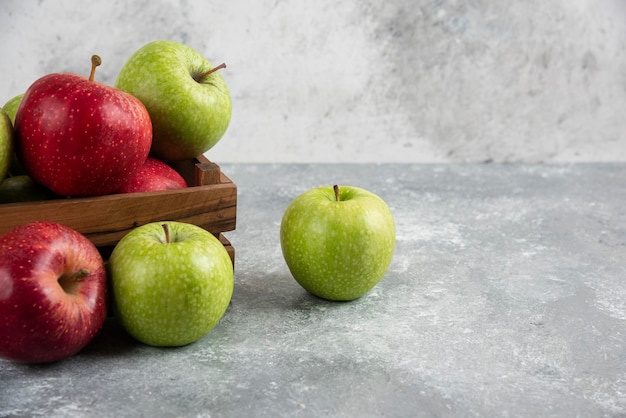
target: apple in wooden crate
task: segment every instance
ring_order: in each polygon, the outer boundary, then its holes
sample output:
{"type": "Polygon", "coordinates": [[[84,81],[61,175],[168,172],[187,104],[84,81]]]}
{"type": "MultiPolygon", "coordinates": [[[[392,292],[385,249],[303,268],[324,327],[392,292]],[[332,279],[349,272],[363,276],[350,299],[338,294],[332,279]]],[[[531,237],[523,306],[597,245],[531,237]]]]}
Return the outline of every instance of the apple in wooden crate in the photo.
{"type": "MultiPolygon", "coordinates": [[[[2,110],[6,112],[10,119],[13,126],[15,122],[15,116],[20,102],[23,96],[23,93],[15,96],[10,99],[2,106],[2,110]]],[[[16,176],[17,175],[25,174],[25,173],[18,160],[14,149],[13,153],[10,169],[9,168],[10,175],[16,176]]]]}
{"type": "Polygon", "coordinates": [[[15,116],[20,103],[24,95],[25,94],[21,93],[13,97],[6,102],[2,107],[2,108],[7,114],[11,120],[12,123],[16,122],[15,121],[15,116]]]}
{"type": "Polygon", "coordinates": [[[0,203],[30,202],[48,200],[56,197],[54,194],[39,184],[34,182],[31,178],[26,175],[9,176],[0,183],[0,203]]]}
{"type": "Polygon", "coordinates": [[[125,179],[135,174],[147,158],[152,140],[152,127],[149,115],[144,105],[135,97],[119,89],[94,81],[95,68],[101,60],[95,55],[92,59],[92,69],[89,78],[69,73],[55,73],[41,77],[28,88],[18,107],[15,119],[15,127],[18,157],[26,173],[35,181],[45,186],[58,195],[67,196],[88,196],[109,194],[115,192],[125,179]]]}
{"type": "Polygon", "coordinates": [[[230,93],[223,78],[217,70],[224,68],[224,64],[215,66],[191,47],[177,42],[160,40],[146,44],[134,53],[123,66],[118,75],[115,86],[130,93],[143,102],[149,112],[153,125],[153,134],[152,155],[166,162],[178,161],[194,158],[208,151],[222,138],[230,123],[232,108],[230,93]]]}
{"type": "Polygon", "coordinates": [[[11,165],[14,153],[14,130],[10,118],[4,110],[0,109],[0,183],[2,182],[8,173],[11,165]]]}
{"type": "Polygon", "coordinates": [[[148,157],[140,169],[132,176],[126,179],[117,193],[126,193],[145,192],[180,189],[188,187],[184,178],[175,170],[167,164],[153,157],[148,157]]]}
{"type": "Polygon", "coordinates": [[[107,283],[105,265],[96,247],[87,238],[71,228],[52,222],[32,222],[15,227],[0,237],[0,357],[26,363],[52,362],[66,358],[80,351],[98,332],[106,319],[107,309],[107,283]]]}

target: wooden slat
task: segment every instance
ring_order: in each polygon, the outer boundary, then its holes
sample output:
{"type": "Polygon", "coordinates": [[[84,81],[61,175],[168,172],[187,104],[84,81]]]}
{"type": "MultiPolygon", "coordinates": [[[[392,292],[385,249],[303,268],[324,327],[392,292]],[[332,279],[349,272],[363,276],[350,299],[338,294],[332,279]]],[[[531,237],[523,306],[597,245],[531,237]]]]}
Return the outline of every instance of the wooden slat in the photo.
{"type": "Polygon", "coordinates": [[[56,222],[70,227],[87,236],[97,246],[115,243],[128,232],[137,226],[154,221],[173,220],[192,223],[206,229],[210,232],[217,233],[235,229],[236,213],[236,188],[231,184],[197,186],[181,190],[144,193],[112,195],[90,198],[63,199],[27,204],[10,204],[0,205],[0,234],[20,224],[37,221],[45,221],[56,222]]]}
{"type": "Polygon", "coordinates": [[[218,238],[220,241],[224,246],[228,253],[230,257],[234,268],[235,260],[235,250],[233,246],[231,245],[230,241],[221,234],[219,234],[218,238]]]}
{"type": "Polygon", "coordinates": [[[210,162],[205,163],[197,163],[195,173],[195,185],[206,185],[219,184],[221,181],[221,172],[220,168],[217,164],[210,162]]]}
{"type": "Polygon", "coordinates": [[[127,233],[137,226],[156,221],[171,220],[195,224],[217,235],[223,232],[234,230],[236,225],[237,187],[228,177],[222,175],[218,165],[210,162],[203,157],[180,164],[187,176],[192,175],[199,182],[204,182],[205,185],[198,185],[184,189],[143,193],[117,194],[104,196],[60,199],[36,202],[0,204],[0,235],[19,224],[37,221],[47,221],[60,223],[72,228],[85,235],[98,247],[114,245],[127,233]],[[210,171],[205,176],[204,171],[210,171]]]}

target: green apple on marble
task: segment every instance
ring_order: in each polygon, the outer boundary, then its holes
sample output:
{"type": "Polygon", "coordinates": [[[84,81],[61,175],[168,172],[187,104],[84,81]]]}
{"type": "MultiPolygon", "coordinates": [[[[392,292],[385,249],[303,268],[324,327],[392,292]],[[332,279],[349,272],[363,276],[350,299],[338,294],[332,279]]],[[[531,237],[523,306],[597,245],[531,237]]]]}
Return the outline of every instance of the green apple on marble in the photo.
{"type": "Polygon", "coordinates": [[[321,298],[334,301],[347,301],[357,299],[371,290],[384,276],[390,265],[395,247],[395,224],[391,211],[385,201],[372,192],[357,187],[336,185],[313,188],[296,197],[288,206],[283,216],[280,227],[280,240],[283,256],[293,277],[304,289],[321,298]]]}
{"type": "Polygon", "coordinates": [[[2,182],[7,175],[14,155],[14,134],[13,125],[7,113],[2,109],[0,109],[0,182],[2,182]]]}
{"type": "Polygon", "coordinates": [[[232,108],[230,93],[224,80],[218,70],[226,65],[214,66],[198,52],[187,45],[172,41],[158,40],[147,44],[140,48],[126,61],[116,79],[115,86],[135,96],[146,106],[153,124],[153,141],[151,153],[160,160],[170,162],[193,158],[209,150],[223,137],[230,123],[232,108]]]}
{"type": "Polygon", "coordinates": [[[150,222],[136,228],[123,237],[115,247],[109,259],[108,267],[112,290],[113,312],[129,334],[139,341],[152,346],[181,346],[194,342],[207,334],[216,326],[228,308],[234,288],[234,277],[232,261],[225,248],[214,235],[196,225],[180,222],[150,222]]]}

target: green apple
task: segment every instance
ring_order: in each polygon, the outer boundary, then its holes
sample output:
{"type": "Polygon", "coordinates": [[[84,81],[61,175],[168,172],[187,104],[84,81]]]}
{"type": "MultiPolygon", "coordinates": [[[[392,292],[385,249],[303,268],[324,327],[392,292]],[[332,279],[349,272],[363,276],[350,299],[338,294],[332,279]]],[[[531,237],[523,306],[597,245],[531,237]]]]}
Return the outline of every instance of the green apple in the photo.
{"type": "Polygon", "coordinates": [[[0,182],[2,182],[8,173],[11,165],[14,154],[14,132],[12,123],[10,118],[4,110],[0,108],[0,182]]]}
{"type": "MultiPolygon", "coordinates": [[[[16,113],[24,94],[23,93],[15,96],[5,103],[1,108],[6,112],[14,126],[16,113]]],[[[12,157],[11,165],[9,170],[12,175],[17,175],[26,174],[18,159],[16,154],[14,153],[12,157]]]]}
{"type": "Polygon", "coordinates": [[[12,123],[14,124],[15,122],[15,116],[20,103],[24,95],[23,93],[15,96],[8,100],[2,107],[3,110],[7,113],[10,118],[12,123]]]}
{"type": "Polygon", "coordinates": [[[370,291],[384,276],[390,265],[395,247],[395,224],[391,211],[386,203],[377,195],[361,188],[349,186],[329,186],[311,189],[296,197],[288,206],[283,216],[280,227],[280,240],[283,256],[293,277],[304,289],[321,298],[337,301],[346,301],[358,298],[370,291]]]}
{"type": "Polygon", "coordinates": [[[122,238],[115,247],[110,257],[108,265],[112,289],[114,314],[132,337],[146,344],[156,346],[181,346],[194,342],[209,333],[224,315],[229,305],[234,287],[233,265],[225,248],[213,234],[195,225],[179,222],[155,222],[139,226],[122,238]]]}
{"type": "Polygon", "coordinates": [[[0,183],[0,203],[9,203],[46,200],[54,198],[54,194],[44,187],[36,183],[27,175],[16,175],[18,176],[9,177],[0,183]]]}
{"type": "Polygon", "coordinates": [[[232,108],[230,93],[224,80],[218,71],[225,64],[215,67],[199,53],[187,45],[172,41],[159,40],[146,44],[134,53],[123,66],[115,82],[115,86],[135,96],[146,106],[153,124],[153,137],[152,154],[163,161],[170,162],[193,158],[202,154],[211,148],[223,137],[230,123],[232,108]]]}

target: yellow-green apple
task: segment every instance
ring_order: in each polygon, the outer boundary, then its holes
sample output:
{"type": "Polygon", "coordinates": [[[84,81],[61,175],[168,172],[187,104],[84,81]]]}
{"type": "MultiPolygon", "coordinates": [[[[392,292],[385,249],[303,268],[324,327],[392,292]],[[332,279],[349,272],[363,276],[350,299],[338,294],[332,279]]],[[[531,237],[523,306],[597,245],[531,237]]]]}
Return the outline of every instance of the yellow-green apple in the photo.
{"type": "Polygon", "coordinates": [[[230,123],[232,107],[230,94],[224,79],[217,70],[224,67],[224,64],[215,67],[197,51],[186,45],[172,41],[159,40],[149,43],[137,50],[126,62],[118,75],[115,86],[130,93],[141,100],[148,110],[153,124],[153,134],[152,155],[164,161],[169,162],[192,158],[202,154],[211,148],[222,138],[230,123]]]}
{"type": "Polygon", "coordinates": [[[25,94],[21,93],[13,97],[6,102],[2,107],[2,108],[8,115],[11,120],[11,121],[14,125],[15,120],[15,116],[20,103],[24,95],[25,94]]]}
{"type": "Polygon", "coordinates": [[[369,292],[384,276],[390,265],[395,247],[395,224],[391,211],[386,203],[377,195],[361,188],[349,186],[334,186],[310,189],[295,198],[288,206],[283,216],[280,227],[280,242],[284,258],[293,277],[304,289],[321,298],[338,301],[346,301],[355,299],[369,292]]]}
{"type": "Polygon", "coordinates": [[[107,291],[106,272],[103,260],[96,247],[85,236],[70,228],[56,223],[44,222],[34,222],[18,226],[5,233],[0,240],[0,356],[15,361],[27,363],[51,362],[64,359],[80,351],[101,329],[107,314],[107,291]]]}
{"type": "Polygon", "coordinates": [[[187,184],[183,177],[175,170],[167,164],[153,157],[148,157],[140,169],[132,176],[125,181],[117,192],[118,193],[151,192],[150,191],[168,190],[186,188],[187,184]]]}
{"type": "Polygon", "coordinates": [[[232,297],[234,285],[234,278],[232,262],[225,248],[213,234],[195,225],[181,222],[155,222],[139,226],[122,238],[115,247],[109,259],[108,268],[112,288],[113,312],[129,334],[139,341],[154,346],[182,346],[200,339],[212,330],[224,315],[232,297]]]}
{"type": "Polygon", "coordinates": [[[0,109],[0,182],[2,182],[8,173],[11,166],[14,153],[14,130],[10,119],[6,112],[2,109],[0,109]]]}
{"type": "Polygon", "coordinates": [[[31,178],[26,175],[18,175],[16,176],[8,177],[0,183],[0,203],[8,203],[45,200],[51,199],[56,196],[44,187],[34,182],[31,178]]]}
{"type": "Polygon", "coordinates": [[[34,82],[26,91],[17,110],[15,121],[18,157],[28,175],[35,181],[45,186],[58,195],[73,196],[102,195],[115,192],[125,179],[135,174],[147,158],[152,140],[152,130],[149,115],[145,107],[138,99],[119,89],[94,81],[95,68],[99,63],[99,58],[94,56],[90,78],[70,73],[55,73],[44,76],[34,82]]]}
{"type": "MultiPolygon", "coordinates": [[[[10,99],[3,105],[2,109],[6,112],[10,119],[12,124],[14,125],[16,112],[23,95],[23,93],[15,96],[10,99]]],[[[17,175],[25,174],[25,172],[21,166],[14,151],[12,158],[10,169],[9,168],[10,175],[16,176],[17,175]]]]}

